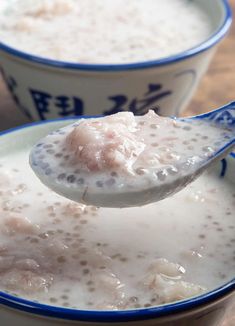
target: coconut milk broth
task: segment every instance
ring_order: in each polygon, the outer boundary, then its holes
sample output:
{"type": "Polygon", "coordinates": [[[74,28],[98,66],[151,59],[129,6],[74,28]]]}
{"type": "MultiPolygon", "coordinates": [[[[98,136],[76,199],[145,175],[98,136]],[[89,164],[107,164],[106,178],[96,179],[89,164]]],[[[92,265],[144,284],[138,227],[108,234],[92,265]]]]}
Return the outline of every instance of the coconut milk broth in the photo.
{"type": "Polygon", "coordinates": [[[28,151],[22,151],[1,159],[0,178],[1,195],[0,262],[0,289],[31,300],[57,305],[82,309],[125,309],[151,306],[202,293],[213,289],[228,281],[234,276],[235,262],[234,242],[234,220],[235,196],[234,185],[217,177],[214,173],[206,174],[178,194],[161,202],[138,208],[113,209],[89,207],[71,202],[48,189],[35,177],[28,164],[28,151]],[[161,258],[168,259],[168,263],[161,258]]]}
{"type": "Polygon", "coordinates": [[[52,59],[84,63],[124,63],[151,60],[164,57],[185,51],[203,42],[211,35],[213,28],[209,18],[198,5],[191,1],[183,0],[143,0],[133,1],[117,0],[113,1],[105,0],[49,0],[10,0],[1,0],[0,7],[0,39],[9,45],[26,52],[52,59]]]}

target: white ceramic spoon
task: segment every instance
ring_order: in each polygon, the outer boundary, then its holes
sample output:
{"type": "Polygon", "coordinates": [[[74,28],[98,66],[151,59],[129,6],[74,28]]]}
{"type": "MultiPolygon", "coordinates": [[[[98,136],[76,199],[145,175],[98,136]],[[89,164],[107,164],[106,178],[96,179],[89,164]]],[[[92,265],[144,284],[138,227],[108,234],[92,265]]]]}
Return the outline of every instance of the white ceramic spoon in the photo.
{"type": "MultiPolygon", "coordinates": [[[[83,146],[79,146],[81,140],[78,133],[78,145],[75,152],[73,152],[74,146],[68,150],[65,140],[72,132],[86,122],[93,123],[102,123],[102,118],[79,117],[77,123],[65,127],[51,133],[37,143],[32,149],[30,155],[30,164],[35,173],[44,184],[56,192],[74,201],[102,207],[120,207],[139,206],[161,200],[179,191],[196,178],[212,164],[226,156],[235,147],[235,102],[205,114],[188,118],[163,118],[163,128],[155,123],[153,113],[146,123],[142,121],[143,117],[136,117],[137,127],[134,131],[135,136],[145,131],[149,142],[143,150],[141,142],[135,153],[138,160],[125,170],[120,169],[120,167],[100,171],[92,168],[82,168],[78,158],[82,156],[83,146]],[[149,166],[142,165],[148,155],[151,159],[147,161],[149,166]],[[176,147],[181,155],[177,156],[176,147]],[[171,134],[175,137],[164,137],[171,134]],[[151,128],[152,134],[147,133],[151,128]],[[157,164],[151,163],[156,159],[157,164]],[[150,137],[153,137],[150,144],[150,137]],[[169,147],[167,151],[166,143],[169,147]],[[197,145],[192,146],[193,142],[197,145]]],[[[90,167],[93,159],[97,155],[97,149],[100,145],[98,140],[96,145],[91,141],[93,152],[88,153],[86,164],[90,167]]],[[[122,112],[121,116],[125,118],[122,112]]],[[[129,128],[127,121],[127,129],[129,128]]]]}

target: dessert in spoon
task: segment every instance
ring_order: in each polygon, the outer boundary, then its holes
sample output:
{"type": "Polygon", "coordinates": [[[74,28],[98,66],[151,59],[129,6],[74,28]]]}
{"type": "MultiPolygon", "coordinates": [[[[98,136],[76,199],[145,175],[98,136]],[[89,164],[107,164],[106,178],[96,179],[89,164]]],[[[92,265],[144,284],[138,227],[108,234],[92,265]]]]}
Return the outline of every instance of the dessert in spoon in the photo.
{"type": "Polygon", "coordinates": [[[74,201],[104,207],[120,207],[139,206],[164,199],[180,190],[190,183],[213,163],[227,155],[232,149],[235,144],[235,102],[221,108],[205,114],[188,118],[168,118],[159,116],[153,111],[149,111],[145,116],[135,116],[130,112],[121,112],[110,116],[93,118],[89,117],[81,117],[74,123],[51,133],[37,143],[32,149],[30,155],[30,164],[35,173],[44,184],[56,192],[74,201]]]}

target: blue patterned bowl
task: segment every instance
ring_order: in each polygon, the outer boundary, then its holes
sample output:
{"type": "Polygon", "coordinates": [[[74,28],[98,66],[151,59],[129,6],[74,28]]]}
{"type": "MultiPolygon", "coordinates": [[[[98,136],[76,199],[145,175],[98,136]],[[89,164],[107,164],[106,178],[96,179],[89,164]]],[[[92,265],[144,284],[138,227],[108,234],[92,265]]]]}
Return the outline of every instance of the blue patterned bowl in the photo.
{"type": "Polygon", "coordinates": [[[156,112],[166,116],[173,115],[177,116],[189,102],[214,53],[215,48],[225,35],[231,24],[231,11],[227,0],[187,0],[197,2],[207,14],[213,24],[213,32],[209,39],[186,51],[163,59],[129,64],[106,64],[102,65],[88,64],[80,64],[51,60],[25,53],[0,42],[0,66],[6,83],[13,97],[19,108],[30,120],[44,120],[77,115],[86,115],[109,114],[125,110],[130,110],[136,114],[144,114],[151,108],[156,108],[156,112]]]}
{"type": "MultiPolygon", "coordinates": [[[[93,326],[98,325],[103,326],[107,325],[134,326],[152,326],[156,325],[163,326],[215,326],[223,317],[228,306],[235,297],[235,279],[214,290],[197,297],[182,301],[150,308],[121,311],[84,311],[50,306],[15,297],[4,292],[0,292],[0,325],[5,326],[9,325],[14,326],[44,326],[59,325],[63,326],[70,325],[93,326]]],[[[51,131],[62,127],[75,121],[72,119],[61,119],[59,120],[35,123],[20,127],[0,133],[0,155],[3,157],[10,153],[23,149],[30,149],[34,143],[51,131]]],[[[234,177],[235,165],[235,154],[231,154],[226,160],[221,161],[215,168],[215,175],[221,176],[221,182],[226,183],[226,179],[235,181],[234,177]]]]}

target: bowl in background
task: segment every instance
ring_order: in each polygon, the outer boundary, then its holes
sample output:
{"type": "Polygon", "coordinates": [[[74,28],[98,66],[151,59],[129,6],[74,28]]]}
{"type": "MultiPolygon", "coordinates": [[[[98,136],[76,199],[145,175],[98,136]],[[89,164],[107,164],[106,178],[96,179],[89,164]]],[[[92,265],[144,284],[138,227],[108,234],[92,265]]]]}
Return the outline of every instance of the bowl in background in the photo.
{"type": "Polygon", "coordinates": [[[88,115],[109,114],[124,110],[129,110],[136,114],[144,114],[151,108],[156,108],[157,113],[167,116],[180,114],[190,100],[208,66],[215,51],[217,45],[225,35],[231,23],[231,11],[227,0],[192,0],[201,6],[211,21],[214,31],[209,39],[186,51],[172,56],[157,60],[127,64],[80,64],[51,60],[20,51],[0,42],[0,66],[6,83],[14,99],[23,113],[31,120],[44,120],[77,115],[88,115]]]}
{"type": "MultiPolygon", "coordinates": [[[[20,298],[0,291],[0,322],[1,326],[49,326],[56,325],[67,326],[72,325],[89,326],[104,325],[125,326],[153,326],[157,325],[162,326],[217,326],[224,316],[227,308],[234,299],[235,295],[235,279],[214,290],[206,293],[202,295],[185,300],[149,308],[137,309],[122,311],[85,311],[52,306],[38,303],[20,298]]],[[[29,149],[40,139],[53,130],[60,128],[75,121],[71,119],[59,119],[61,120],[38,122],[17,128],[0,133],[0,154],[2,158],[10,153],[29,149]]],[[[222,182],[230,181],[235,182],[234,178],[235,164],[235,154],[233,154],[225,160],[218,163],[214,169],[215,177],[220,176],[222,182]]]]}

